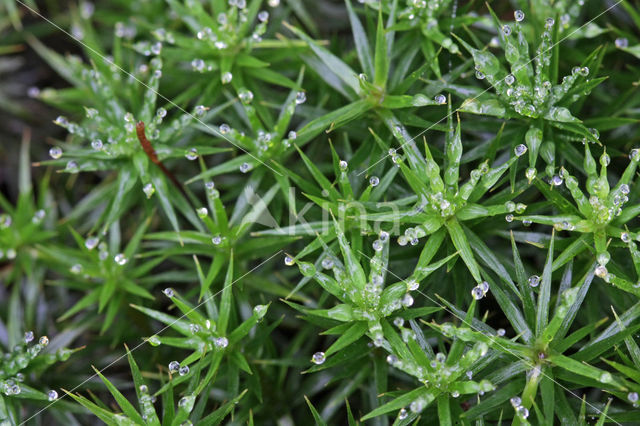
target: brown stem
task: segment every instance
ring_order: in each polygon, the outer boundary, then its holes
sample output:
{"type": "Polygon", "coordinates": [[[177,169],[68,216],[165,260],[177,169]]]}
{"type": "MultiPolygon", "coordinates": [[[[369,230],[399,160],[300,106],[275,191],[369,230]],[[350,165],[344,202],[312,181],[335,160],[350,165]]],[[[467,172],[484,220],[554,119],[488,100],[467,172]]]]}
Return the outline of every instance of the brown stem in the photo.
{"type": "Polygon", "coordinates": [[[145,132],[145,126],[144,122],[140,121],[136,125],[136,131],[137,137],[144,151],[152,162],[158,166],[165,175],[169,178],[176,188],[178,188],[187,200],[190,202],[189,198],[183,186],[177,179],[164,165],[158,158],[154,149],[150,142],[147,138],[145,132]]]}

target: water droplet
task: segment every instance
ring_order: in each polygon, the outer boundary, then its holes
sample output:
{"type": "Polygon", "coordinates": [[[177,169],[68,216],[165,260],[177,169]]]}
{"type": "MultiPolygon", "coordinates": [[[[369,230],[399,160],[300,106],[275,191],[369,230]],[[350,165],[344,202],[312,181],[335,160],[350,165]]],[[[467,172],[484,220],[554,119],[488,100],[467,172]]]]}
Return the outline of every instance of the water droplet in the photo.
{"type": "Polygon", "coordinates": [[[511,404],[514,408],[517,407],[521,406],[522,400],[521,402],[521,398],[517,396],[515,396],[509,399],[511,404]]]}
{"type": "Polygon", "coordinates": [[[221,75],[221,81],[223,84],[227,84],[231,82],[233,78],[233,76],[231,72],[226,72],[221,75]]]}
{"type": "Polygon", "coordinates": [[[504,80],[507,85],[511,85],[515,82],[515,78],[512,74],[508,74],[505,78],[504,80]]]}
{"type": "Polygon", "coordinates": [[[301,104],[305,102],[306,100],[306,96],[305,92],[300,91],[298,92],[297,92],[295,100],[296,104],[301,104]]]}
{"type": "Polygon", "coordinates": [[[289,140],[295,140],[297,138],[297,134],[294,130],[288,132],[288,136],[287,136],[289,140]]]}
{"type": "Polygon", "coordinates": [[[603,265],[598,265],[595,270],[595,275],[601,278],[605,278],[608,274],[608,272],[607,268],[603,265]]]}
{"type": "Polygon", "coordinates": [[[410,411],[414,413],[419,413],[423,411],[426,406],[426,401],[425,401],[421,398],[420,398],[411,402],[409,408],[410,406],[410,411]]]}
{"type": "Polygon", "coordinates": [[[32,331],[26,331],[24,335],[24,340],[27,344],[34,340],[34,332],[32,331]]]}
{"type": "Polygon", "coordinates": [[[44,218],[45,218],[46,214],[45,210],[41,209],[40,209],[35,212],[34,211],[34,216],[32,218],[32,223],[37,224],[41,223],[44,218]]]}
{"type": "Polygon", "coordinates": [[[512,214],[507,214],[505,217],[506,222],[510,223],[513,222],[514,218],[514,215],[512,214]]]}
{"type": "Polygon", "coordinates": [[[637,392],[630,392],[629,394],[628,392],[627,398],[629,401],[633,403],[638,402],[639,398],[639,396],[637,392]]]}
{"type": "Polygon", "coordinates": [[[49,390],[47,394],[47,397],[49,401],[53,401],[57,399],[58,397],[58,395],[57,391],[53,390],[49,390]]]}
{"type": "Polygon", "coordinates": [[[196,210],[197,215],[201,218],[204,218],[208,216],[208,210],[206,207],[202,207],[197,209],[196,210]]]}
{"type": "Polygon", "coordinates": [[[394,325],[399,328],[403,326],[405,321],[404,319],[400,317],[395,317],[393,321],[394,325]]]}
{"type": "Polygon", "coordinates": [[[49,338],[46,336],[41,336],[38,342],[39,344],[43,346],[47,346],[49,343],[49,338]]]}
{"type": "Polygon", "coordinates": [[[377,252],[382,250],[383,249],[383,245],[381,241],[379,240],[375,240],[372,244],[373,249],[377,252]]]}
{"type": "Polygon", "coordinates": [[[403,420],[407,418],[408,417],[408,413],[406,409],[404,408],[402,408],[399,412],[397,417],[398,417],[399,420],[403,420]]]}
{"type": "Polygon", "coordinates": [[[471,292],[472,296],[475,300],[479,300],[483,298],[485,294],[481,288],[477,286],[473,288],[471,292]]]}
{"type": "Polygon", "coordinates": [[[227,347],[229,342],[228,343],[228,339],[225,337],[219,337],[214,340],[214,345],[218,348],[223,349],[227,347]]]}
{"type": "Polygon", "coordinates": [[[50,147],[49,153],[50,157],[54,159],[59,159],[62,155],[63,151],[62,150],[60,147],[52,147],[51,149],[50,147]]]}
{"type": "Polygon", "coordinates": [[[527,146],[523,144],[520,144],[515,147],[514,152],[517,157],[521,157],[523,155],[527,152],[527,146]]]}
{"type": "Polygon", "coordinates": [[[98,151],[102,150],[104,146],[102,140],[98,139],[96,139],[91,142],[91,144],[92,148],[97,151],[98,151]]]}
{"type": "Polygon", "coordinates": [[[504,329],[500,328],[496,330],[496,332],[497,336],[502,337],[506,334],[506,331],[504,329]]]}
{"type": "Polygon", "coordinates": [[[121,266],[125,265],[128,261],[128,260],[123,253],[120,253],[114,256],[114,260],[117,264],[121,266]]]}
{"type": "Polygon", "coordinates": [[[531,167],[529,169],[528,167],[525,173],[525,176],[528,180],[530,184],[537,176],[537,171],[535,168],[531,167]]]}
{"type": "Polygon", "coordinates": [[[79,171],[79,167],[77,163],[77,162],[72,160],[72,161],[67,162],[65,169],[66,172],[72,173],[76,173],[79,171]]]}
{"type": "Polygon", "coordinates": [[[80,264],[75,264],[70,268],[70,272],[73,274],[77,275],[81,273],[83,269],[83,266],[80,264]]]}
{"type": "Polygon", "coordinates": [[[203,105],[197,105],[194,109],[194,113],[197,117],[201,117],[205,115],[206,111],[210,108],[208,108],[203,105]]]}
{"type": "Polygon", "coordinates": [[[442,94],[437,94],[434,99],[436,103],[440,104],[441,105],[446,104],[447,102],[446,96],[442,94]]]}
{"type": "Polygon", "coordinates": [[[477,79],[482,80],[485,78],[485,74],[478,70],[476,70],[475,75],[477,79]]]}
{"type": "Polygon", "coordinates": [[[169,287],[168,287],[164,289],[163,292],[164,293],[166,297],[171,298],[175,296],[175,292],[173,288],[169,287]]]}
{"type": "Polygon", "coordinates": [[[514,17],[515,21],[519,22],[523,21],[525,17],[525,13],[521,10],[516,10],[514,13],[514,17]]]}
{"type": "Polygon", "coordinates": [[[241,90],[238,95],[243,104],[249,104],[253,101],[254,96],[252,92],[248,90],[241,90]]]}
{"type": "Polygon", "coordinates": [[[586,67],[581,67],[578,72],[581,76],[585,77],[589,75],[589,68],[585,66],[586,67]]]}
{"type": "Polygon", "coordinates": [[[412,306],[414,302],[414,298],[408,293],[406,293],[403,297],[401,301],[402,305],[406,307],[408,307],[412,306]]]}
{"type": "Polygon", "coordinates": [[[372,176],[369,180],[370,185],[373,187],[377,186],[378,185],[380,181],[378,177],[376,176],[372,176]]]}
{"type": "Polygon", "coordinates": [[[175,373],[179,371],[180,365],[178,361],[171,361],[168,366],[169,370],[171,373],[175,373]]]}
{"type": "Polygon", "coordinates": [[[625,195],[629,194],[630,190],[629,186],[627,184],[624,184],[620,185],[619,189],[621,193],[621,194],[625,195]]]}
{"type": "Polygon", "coordinates": [[[628,47],[629,43],[627,38],[616,38],[614,43],[615,43],[616,48],[623,49],[628,47]]]}
{"type": "Polygon", "coordinates": [[[259,12],[257,16],[258,20],[261,22],[265,22],[268,20],[269,16],[269,12],[262,10],[264,11],[259,12]]]}
{"type": "Polygon", "coordinates": [[[550,17],[547,17],[545,21],[545,27],[547,30],[551,30],[555,23],[555,22],[554,18],[550,17]]]}
{"type": "Polygon", "coordinates": [[[528,282],[529,286],[533,287],[537,287],[540,283],[541,279],[538,275],[533,275],[528,278],[528,282]]]}
{"type": "Polygon", "coordinates": [[[326,360],[324,352],[317,352],[313,354],[312,358],[312,362],[317,365],[323,364],[325,361],[326,360]]]}
{"type": "Polygon", "coordinates": [[[221,244],[222,240],[222,237],[218,235],[217,235],[213,237],[212,238],[212,242],[214,245],[218,245],[221,244]]]}
{"type": "Polygon", "coordinates": [[[286,255],[284,261],[284,262],[286,266],[290,266],[294,265],[295,261],[294,258],[288,255],[286,255]]]}
{"type": "Polygon", "coordinates": [[[321,264],[324,269],[332,269],[334,266],[334,261],[330,257],[326,257],[322,260],[321,264]]]}
{"type": "Polygon", "coordinates": [[[40,94],[41,90],[37,87],[30,87],[27,92],[27,95],[31,98],[37,98],[40,94]]]}
{"type": "Polygon", "coordinates": [[[180,376],[184,376],[188,374],[190,370],[188,366],[183,366],[179,368],[178,372],[180,376]]]}
{"type": "Polygon", "coordinates": [[[340,170],[344,172],[345,171],[348,169],[348,163],[346,161],[342,160],[339,162],[339,166],[340,170]]]}
{"type": "Polygon", "coordinates": [[[191,62],[191,66],[194,71],[202,72],[205,68],[205,64],[204,60],[200,59],[193,59],[191,62]]]}
{"type": "Polygon", "coordinates": [[[563,182],[563,180],[560,176],[556,175],[554,175],[551,180],[552,185],[556,186],[560,186],[563,182]]]}
{"type": "Polygon", "coordinates": [[[197,159],[198,157],[197,149],[195,148],[191,148],[186,152],[185,156],[187,159],[192,161],[197,159]]]}
{"type": "Polygon", "coordinates": [[[154,184],[148,183],[143,186],[143,191],[148,199],[155,193],[155,189],[153,185],[154,184]]]}
{"type": "Polygon", "coordinates": [[[507,36],[511,35],[512,31],[511,27],[509,25],[505,25],[502,27],[502,31],[505,36],[507,36]]]}
{"type": "Polygon", "coordinates": [[[161,42],[157,42],[153,44],[150,49],[151,51],[154,55],[159,55],[161,52],[162,48],[162,44],[161,42]]]}
{"type": "Polygon", "coordinates": [[[523,418],[526,419],[529,415],[529,411],[526,407],[522,406],[518,406],[516,410],[518,415],[523,418]]]}
{"type": "Polygon", "coordinates": [[[62,116],[58,116],[54,121],[55,124],[61,126],[68,126],[69,124],[69,123],[66,117],[62,116]]]}
{"type": "Polygon", "coordinates": [[[243,173],[247,173],[249,170],[250,172],[251,167],[248,162],[245,162],[240,165],[239,170],[243,173]]]}
{"type": "Polygon", "coordinates": [[[224,123],[219,126],[219,132],[224,135],[225,134],[229,133],[231,130],[230,126],[228,124],[224,123]]]}

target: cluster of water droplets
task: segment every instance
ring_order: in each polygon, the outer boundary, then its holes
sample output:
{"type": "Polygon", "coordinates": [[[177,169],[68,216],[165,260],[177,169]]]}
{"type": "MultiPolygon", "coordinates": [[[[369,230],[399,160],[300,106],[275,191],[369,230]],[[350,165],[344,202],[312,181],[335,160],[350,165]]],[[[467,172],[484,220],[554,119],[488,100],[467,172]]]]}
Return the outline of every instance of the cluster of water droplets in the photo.
{"type": "Polygon", "coordinates": [[[488,282],[486,281],[482,281],[474,287],[471,291],[472,296],[475,300],[479,300],[485,297],[485,296],[488,292],[490,287],[488,282]]]}
{"type": "MultiPolygon", "coordinates": [[[[24,375],[21,371],[28,367],[34,359],[40,355],[42,351],[49,343],[49,338],[46,336],[41,336],[35,344],[30,345],[35,339],[35,335],[33,331],[27,331],[24,335],[23,341],[14,347],[12,351],[5,353],[0,359],[0,391],[6,396],[19,395],[22,391],[20,383],[24,381],[24,375]]],[[[68,350],[62,350],[52,358],[54,360],[68,358],[68,350]]],[[[54,395],[50,393],[50,396],[54,395]]],[[[55,397],[57,398],[57,392],[55,397]]]]}
{"type": "MultiPolygon", "coordinates": [[[[288,100],[283,107],[283,112],[274,127],[269,130],[265,129],[253,105],[254,95],[251,91],[241,87],[238,91],[238,97],[247,116],[252,124],[254,135],[248,135],[243,131],[236,130],[226,123],[218,125],[218,132],[222,138],[233,141],[253,153],[255,157],[267,160],[273,155],[284,151],[291,147],[298,136],[295,130],[285,131],[295,111],[297,106],[306,102],[306,93],[302,91],[295,92],[288,100]]],[[[252,170],[253,165],[248,162],[244,162],[239,167],[240,172],[247,173],[252,170]]]]}
{"type": "MultiPolygon", "coordinates": [[[[95,108],[91,107],[85,109],[85,119],[80,123],[72,122],[62,115],[55,119],[54,123],[64,128],[74,137],[84,140],[89,141],[91,158],[102,160],[113,158],[130,157],[137,151],[141,149],[136,132],[136,117],[119,102],[112,85],[121,84],[120,80],[122,75],[118,69],[110,70],[111,74],[105,76],[106,70],[90,69],[79,63],[73,70],[86,84],[86,86],[100,102],[109,106],[109,111],[101,111],[95,108]]],[[[143,97],[146,104],[155,104],[157,87],[162,74],[162,61],[158,58],[154,58],[147,64],[139,65],[136,78],[145,79],[149,88],[143,97]]],[[[167,114],[165,108],[158,108],[152,119],[145,123],[146,131],[146,137],[151,141],[158,139],[160,135],[159,128],[167,114]]],[[[194,114],[184,114],[171,123],[171,129],[167,131],[167,137],[183,128],[191,122],[194,114]]],[[[72,173],[78,172],[82,168],[76,157],[67,162],[65,171],[72,173]]],[[[61,148],[56,146],[49,149],[49,154],[53,160],[61,159],[64,153],[61,148]]],[[[202,106],[198,106],[193,113],[198,115],[202,106]]],[[[134,78],[126,83],[139,84],[134,78]]],[[[73,157],[75,150],[68,154],[73,157]]]]}
{"type": "Polygon", "coordinates": [[[407,22],[412,25],[419,28],[424,35],[435,40],[439,41],[442,46],[453,54],[460,52],[458,47],[449,36],[450,28],[448,28],[443,31],[439,30],[439,22],[444,17],[444,13],[450,11],[453,0],[406,0],[406,5],[398,14],[398,20],[407,22]]]}
{"type": "MultiPolygon", "coordinates": [[[[246,48],[262,41],[262,37],[266,32],[270,14],[267,10],[259,11],[256,16],[256,21],[253,27],[246,25],[250,12],[246,0],[228,0],[229,7],[227,11],[218,13],[215,17],[216,25],[202,26],[195,33],[196,40],[205,45],[197,50],[201,52],[206,51],[213,55],[209,58],[196,58],[191,61],[191,66],[194,71],[201,73],[215,71],[220,69],[220,63],[219,56],[240,46],[246,48]]],[[[226,68],[220,70],[220,78],[223,84],[228,84],[234,79],[230,69],[226,68]]],[[[276,7],[280,2],[273,0],[268,4],[272,7],[276,7]]],[[[200,5],[194,12],[201,14],[200,5]]]]}
{"type": "MultiPolygon", "coordinates": [[[[531,66],[528,54],[528,46],[521,46],[526,38],[521,24],[525,18],[524,12],[517,9],[514,13],[514,24],[504,24],[500,30],[506,59],[511,65],[511,72],[504,76],[503,72],[499,70],[499,64],[494,56],[488,52],[484,52],[474,55],[476,66],[476,78],[481,79],[487,79],[494,87],[499,97],[519,114],[532,118],[544,117],[551,120],[564,122],[577,121],[567,108],[558,105],[571,91],[578,79],[588,77],[590,70],[586,67],[574,67],[570,75],[565,76],[560,84],[554,85],[549,79],[552,51],[552,33],[555,23],[554,18],[547,18],[534,58],[535,68],[531,66]]],[[[573,103],[586,93],[574,93],[570,96],[573,103]]],[[[470,102],[478,107],[477,102],[470,102]]]]}
{"type": "MultiPolygon", "coordinates": [[[[229,345],[229,341],[227,337],[223,336],[217,331],[215,322],[209,319],[205,319],[201,322],[196,321],[188,324],[189,336],[197,340],[198,350],[223,350],[229,345]]],[[[172,373],[177,373],[181,376],[187,375],[189,371],[188,365],[182,365],[177,361],[172,361],[169,365],[169,371],[172,373]]],[[[171,287],[167,287],[162,292],[168,298],[173,300],[177,295],[176,291],[171,287]]],[[[157,346],[162,343],[160,339],[156,334],[147,339],[152,346],[157,346]]],[[[254,307],[254,314],[262,309],[261,305],[254,307]]]]}
{"type": "MultiPolygon", "coordinates": [[[[488,344],[481,342],[475,344],[460,357],[453,362],[449,362],[444,354],[439,352],[433,357],[427,365],[421,365],[412,360],[404,359],[394,354],[387,355],[387,362],[392,366],[416,378],[427,387],[439,389],[449,393],[452,397],[456,398],[460,396],[460,389],[464,388],[467,393],[475,392],[479,395],[483,395],[487,392],[495,390],[495,386],[488,380],[472,381],[473,373],[470,368],[488,353],[488,344]],[[457,386],[459,382],[464,382],[464,386],[457,386]]],[[[402,419],[408,416],[408,411],[414,413],[419,413],[432,401],[431,396],[418,398],[410,403],[407,412],[406,407],[400,410],[398,417],[402,419]]],[[[450,334],[453,326],[449,324],[443,324],[443,328],[450,334]]]]}
{"type": "Polygon", "coordinates": [[[516,396],[515,396],[511,398],[510,397],[510,402],[515,411],[516,414],[520,419],[525,420],[528,418],[529,414],[529,410],[525,407],[522,405],[522,401],[520,397],[516,396]]]}

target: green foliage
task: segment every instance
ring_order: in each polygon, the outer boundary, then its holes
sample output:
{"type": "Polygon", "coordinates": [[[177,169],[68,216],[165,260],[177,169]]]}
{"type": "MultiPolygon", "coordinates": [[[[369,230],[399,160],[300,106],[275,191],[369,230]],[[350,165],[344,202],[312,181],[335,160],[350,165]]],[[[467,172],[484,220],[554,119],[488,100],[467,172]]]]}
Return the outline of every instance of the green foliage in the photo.
{"type": "Polygon", "coordinates": [[[407,0],[316,1],[286,0],[178,0],[122,1],[36,5],[31,1],[0,1],[0,110],[7,113],[6,140],[0,147],[0,348],[0,423],[145,425],[284,424],[592,424],[638,422],[640,383],[640,285],[638,149],[640,15],[634,2],[516,0],[511,3],[407,0]],[[25,70],[35,62],[39,78],[25,70]]]}

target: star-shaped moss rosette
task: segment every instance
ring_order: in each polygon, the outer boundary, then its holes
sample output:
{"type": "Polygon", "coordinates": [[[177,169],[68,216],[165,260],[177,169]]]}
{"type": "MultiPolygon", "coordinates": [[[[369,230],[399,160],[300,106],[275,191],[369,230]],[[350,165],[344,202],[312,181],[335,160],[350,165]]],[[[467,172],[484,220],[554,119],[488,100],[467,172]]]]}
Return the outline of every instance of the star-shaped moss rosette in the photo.
{"type": "MultiPolygon", "coordinates": [[[[394,50],[394,35],[395,13],[386,24],[382,12],[378,10],[375,45],[370,45],[361,22],[353,10],[349,8],[358,62],[361,72],[357,72],[350,66],[300,29],[285,23],[288,29],[307,44],[314,54],[301,56],[309,68],[315,71],[324,82],[346,98],[349,103],[336,110],[313,119],[298,131],[298,144],[302,145],[328,128],[328,132],[332,132],[346,124],[362,117],[369,112],[373,112],[395,135],[401,127],[396,116],[401,110],[419,107],[444,105],[448,102],[445,95],[433,91],[434,86],[423,87],[419,78],[422,74],[419,70],[409,73],[411,63],[394,63],[395,57],[389,53],[394,50]]],[[[417,43],[412,49],[418,54],[419,47],[417,43]]]]}
{"type": "MultiPolygon", "coordinates": [[[[450,114],[448,122],[449,130],[446,134],[444,152],[444,163],[442,169],[434,159],[425,141],[425,148],[426,159],[409,161],[407,166],[401,155],[394,150],[390,150],[391,159],[400,169],[406,181],[419,199],[411,210],[391,213],[373,213],[368,215],[369,219],[384,221],[399,221],[403,224],[417,224],[404,230],[404,235],[398,236],[398,243],[403,246],[408,244],[417,245],[420,239],[430,235],[437,235],[434,241],[442,242],[447,233],[474,279],[479,283],[483,281],[481,276],[480,269],[465,234],[471,231],[462,224],[466,222],[497,215],[504,215],[508,222],[513,221],[513,213],[524,213],[526,204],[509,201],[501,204],[489,205],[480,204],[479,200],[494,187],[504,173],[515,163],[518,158],[527,152],[527,147],[521,143],[514,148],[515,154],[504,163],[493,168],[489,167],[487,160],[471,171],[467,181],[460,184],[460,167],[463,150],[461,138],[460,121],[454,129],[450,114]]],[[[406,158],[412,158],[407,153],[406,158]]]]}
{"type": "MultiPolygon", "coordinates": [[[[173,31],[169,40],[165,29],[158,29],[154,33],[159,43],[166,43],[162,56],[173,63],[188,62],[193,71],[209,77],[213,74],[222,85],[231,83],[236,79],[251,80],[255,79],[295,89],[296,84],[288,78],[270,68],[269,58],[275,59],[268,53],[284,46],[291,46],[294,42],[287,40],[263,39],[271,16],[267,10],[260,10],[263,1],[230,0],[204,4],[198,1],[181,2],[177,1],[169,1],[170,8],[183,22],[191,36],[173,31]]],[[[200,81],[202,89],[211,90],[213,82],[211,78],[201,79],[195,78],[200,81]]]]}
{"type": "Polygon", "coordinates": [[[370,258],[359,252],[354,252],[340,224],[334,219],[334,226],[343,261],[333,253],[320,237],[295,257],[287,255],[284,263],[289,266],[296,264],[303,275],[312,279],[341,302],[331,309],[310,309],[288,302],[292,306],[308,314],[319,316],[349,324],[352,329],[348,343],[344,341],[335,344],[322,354],[324,363],[324,357],[331,355],[366,334],[370,337],[376,347],[384,347],[391,350],[383,332],[383,324],[385,319],[401,309],[411,307],[415,301],[410,292],[418,290],[421,281],[456,255],[454,254],[430,265],[432,256],[425,256],[419,262],[413,274],[406,280],[391,279],[392,283],[385,285],[390,276],[388,271],[390,235],[385,231],[381,231],[378,237],[372,244],[374,255],[370,258]],[[323,245],[326,252],[315,264],[299,260],[323,245]],[[369,263],[369,275],[365,273],[364,262],[369,263]],[[332,271],[333,277],[321,271],[320,268],[332,271]]]}
{"type": "Polygon", "coordinates": [[[52,100],[63,99],[72,93],[76,96],[85,96],[90,99],[91,107],[85,107],[85,118],[77,123],[64,116],[59,116],[54,123],[65,128],[70,134],[68,141],[50,149],[49,153],[52,159],[41,164],[65,165],[63,171],[67,173],[117,171],[117,179],[108,182],[113,195],[107,199],[107,207],[94,226],[104,233],[118,216],[129,209],[143,195],[150,199],[156,193],[163,210],[175,229],[179,230],[176,208],[195,225],[198,221],[188,203],[182,186],[164,164],[165,160],[184,157],[188,160],[196,160],[199,156],[222,152],[228,149],[196,145],[189,147],[178,147],[183,132],[194,121],[206,115],[208,108],[202,105],[194,107],[193,112],[175,116],[166,123],[168,112],[165,108],[156,106],[160,81],[162,74],[162,61],[157,56],[148,63],[142,63],[132,74],[133,78],[126,78],[121,69],[117,66],[106,63],[88,65],[73,57],[64,58],[40,45],[41,54],[56,66],[66,65],[65,71],[76,88],[43,91],[42,98],[52,100]],[[139,193],[131,194],[137,186],[139,193]]]}
{"type": "Polygon", "coordinates": [[[171,361],[168,365],[169,372],[176,376],[159,390],[158,395],[167,389],[196,378],[192,388],[196,388],[196,394],[206,388],[217,375],[222,362],[232,355],[232,362],[238,362],[247,374],[252,374],[252,370],[247,359],[234,348],[248,344],[250,331],[260,322],[267,313],[269,305],[256,305],[249,316],[237,325],[231,312],[233,273],[233,264],[231,260],[226,276],[221,298],[217,306],[211,312],[212,298],[208,292],[209,307],[205,315],[179,296],[173,288],[165,288],[163,292],[179,310],[182,315],[178,317],[138,305],[132,305],[133,308],[156,320],[177,332],[180,336],[168,336],[152,335],[144,340],[154,346],[169,346],[186,350],[191,352],[181,361],[171,361]],[[207,371],[204,377],[199,376],[200,371],[207,371]],[[214,311],[218,315],[214,319],[214,311]]]}
{"type": "Polygon", "coordinates": [[[141,241],[150,224],[150,217],[137,227],[136,231],[123,249],[118,245],[122,236],[118,225],[113,226],[103,241],[97,236],[91,236],[84,239],[74,229],[69,228],[78,248],[52,245],[42,245],[38,247],[41,258],[49,264],[51,269],[57,271],[61,277],[55,280],[55,285],[81,291],[85,294],[71,306],[60,316],[59,320],[65,320],[83,311],[97,308],[98,313],[104,313],[104,319],[100,325],[100,333],[105,333],[116,320],[121,308],[133,299],[137,301],[143,299],[154,300],[149,288],[156,282],[151,271],[158,262],[158,257],[141,258],[136,256],[141,252],[141,241]]]}
{"type": "Polygon", "coordinates": [[[607,167],[611,160],[606,151],[600,157],[600,171],[598,175],[596,162],[590,151],[589,145],[585,144],[584,170],[587,176],[585,187],[586,195],[580,187],[578,179],[573,176],[563,167],[558,175],[553,176],[550,180],[552,187],[564,184],[569,191],[574,202],[574,204],[556,192],[544,191],[552,203],[563,206],[567,213],[560,215],[540,215],[518,216],[518,220],[554,226],[556,230],[582,234],[565,251],[567,256],[560,256],[554,265],[555,270],[568,260],[568,256],[573,256],[591,246],[594,247],[598,264],[596,275],[606,280],[611,279],[606,267],[611,257],[608,248],[608,238],[619,238],[626,243],[640,236],[625,229],[625,225],[636,217],[640,209],[639,205],[625,206],[629,199],[630,187],[640,159],[640,150],[634,148],[629,155],[630,162],[617,183],[611,187],[607,174],[607,167]]]}
{"type": "Polygon", "coordinates": [[[558,61],[554,57],[554,49],[558,49],[557,44],[558,38],[557,25],[553,18],[548,18],[533,57],[530,56],[530,46],[521,23],[525,18],[523,11],[515,11],[515,23],[502,25],[492,10],[500,41],[504,49],[505,58],[510,67],[505,68],[497,57],[487,49],[480,50],[459,39],[464,46],[472,55],[475,63],[476,77],[489,83],[492,87],[463,102],[460,111],[506,118],[516,117],[529,122],[531,127],[526,142],[530,151],[530,167],[534,168],[538,154],[540,141],[551,139],[561,130],[568,134],[570,138],[597,142],[597,135],[572,114],[569,107],[583,98],[594,88],[607,78],[593,78],[596,68],[603,50],[599,49],[590,54],[580,66],[576,66],[558,84],[558,61]]]}

